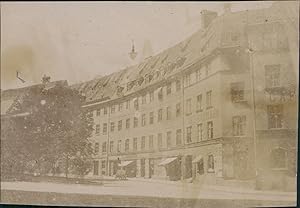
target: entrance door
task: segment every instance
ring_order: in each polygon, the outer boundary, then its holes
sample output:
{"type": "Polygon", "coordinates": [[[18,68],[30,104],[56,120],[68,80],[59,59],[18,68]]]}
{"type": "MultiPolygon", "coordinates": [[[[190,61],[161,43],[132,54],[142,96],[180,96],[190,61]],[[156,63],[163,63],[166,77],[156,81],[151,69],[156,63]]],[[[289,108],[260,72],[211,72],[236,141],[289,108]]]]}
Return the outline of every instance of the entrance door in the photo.
{"type": "Polygon", "coordinates": [[[145,159],[141,159],[141,177],[144,177],[145,175],[145,159]]]}
{"type": "Polygon", "coordinates": [[[185,176],[187,176],[184,178],[191,178],[192,176],[192,155],[187,155],[186,157],[185,164],[186,172],[185,176]]]}
{"type": "Polygon", "coordinates": [[[113,175],[115,175],[117,171],[118,167],[118,161],[114,161],[113,164],[113,175]]]}
{"type": "Polygon", "coordinates": [[[151,176],[154,175],[154,163],[153,159],[149,159],[149,178],[153,177],[151,176]]]}
{"type": "Polygon", "coordinates": [[[99,161],[93,161],[94,170],[93,173],[95,175],[99,175],[99,161]]]}

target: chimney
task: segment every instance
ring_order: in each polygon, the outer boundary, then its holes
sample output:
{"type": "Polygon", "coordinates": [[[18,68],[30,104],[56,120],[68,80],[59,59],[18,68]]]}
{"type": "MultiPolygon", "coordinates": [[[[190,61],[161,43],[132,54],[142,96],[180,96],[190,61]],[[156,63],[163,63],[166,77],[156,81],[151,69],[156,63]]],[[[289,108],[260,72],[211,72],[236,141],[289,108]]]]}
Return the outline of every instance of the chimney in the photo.
{"type": "Polygon", "coordinates": [[[50,76],[43,75],[45,76],[42,77],[42,83],[45,84],[50,83],[50,76]]]}
{"type": "Polygon", "coordinates": [[[201,26],[203,29],[207,28],[212,21],[218,16],[217,12],[215,12],[207,10],[202,10],[201,13],[201,26]]]}
{"type": "Polygon", "coordinates": [[[231,13],[231,3],[224,3],[224,13],[226,14],[231,13]]]}

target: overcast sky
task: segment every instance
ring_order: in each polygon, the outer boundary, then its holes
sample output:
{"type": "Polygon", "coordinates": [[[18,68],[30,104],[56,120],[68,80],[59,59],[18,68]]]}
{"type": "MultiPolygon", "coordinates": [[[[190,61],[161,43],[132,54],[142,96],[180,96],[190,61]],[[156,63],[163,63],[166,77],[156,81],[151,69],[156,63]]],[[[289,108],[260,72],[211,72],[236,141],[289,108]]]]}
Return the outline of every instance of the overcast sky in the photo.
{"type": "MultiPolygon", "coordinates": [[[[212,10],[222,14],[224,2],[191,2],[177,3],[159,2],[155,3],[151,2],[78,2],[68,3],[60,2],[42,3],[16,2],[12,3],[6,2],[1,2],[1,89],[13,88],[40,83],[43,74],[51,75],[52,80],[68,80],[69,84],[92,79],[97,76],[111,73],[133,64],[128,55],[131,49],[133,39],[138,55],[136,62],[141,61],[144,43],[148,39],[155,54],[183,40],[200,28],[200,11],[204,9],[212,10]],[[20,72],[25,84],[16,79],[16,71],[20,72]]],[[[232,11],[269,7],[273,2],[232,2],[232,11]]]]}

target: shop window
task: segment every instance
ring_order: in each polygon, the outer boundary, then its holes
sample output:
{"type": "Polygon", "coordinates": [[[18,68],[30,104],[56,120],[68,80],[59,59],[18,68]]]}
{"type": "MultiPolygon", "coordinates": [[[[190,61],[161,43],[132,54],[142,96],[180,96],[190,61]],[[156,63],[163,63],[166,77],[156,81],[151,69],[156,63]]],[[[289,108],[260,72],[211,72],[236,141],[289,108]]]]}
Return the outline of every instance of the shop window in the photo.
{"type": "Polygon", "coordinates": [[[235,83],[231,83],[231,94],[232,102],[236,103],[239,102],[244,101],[244,82],[239,82],[235,83]]]}
{"type": "Polygon", "coordinates": [[[246,123],[246,116],[234,116],[232,120],[233,124],[233,136],[241,136],[245,135],[246,123]]]}
{"type": "Polygon", "coordinates": [[[207,172],[214,172],[214,156],[212,155],[208,155],[208,167],[207,172]]]}
{"type": "Polygon", "coordinates": [[[287,169],[287,151],[285,149],[281,148],[275,148],[277,149],[273,149],[271,152],[270,158],[271,160],[270,164],[271,168],[276,169],[287,169]]]}
{"type": "Polygon", "coordinates": [[[282,105],[271,105],[267,106],[268,121],[268,125],[269,129],[273,129],[282,128],[283,118],[283,109],[282,105]]]}

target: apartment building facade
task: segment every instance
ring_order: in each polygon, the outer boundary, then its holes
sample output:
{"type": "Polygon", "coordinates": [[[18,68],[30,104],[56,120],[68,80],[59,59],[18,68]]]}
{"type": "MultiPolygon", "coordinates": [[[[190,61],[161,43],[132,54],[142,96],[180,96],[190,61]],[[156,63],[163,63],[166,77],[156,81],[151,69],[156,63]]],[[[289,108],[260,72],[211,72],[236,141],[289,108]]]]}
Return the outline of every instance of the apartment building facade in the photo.
{"type": "Polygon", "coordinates": [[[118,169],[124,168],[129,177],[159,178],[173,180],[190,178],[212,184],[224,179],[250,179],[255,177],[258,171],[284,175],[295,172],[297,127],[297,72],[297,66],[293,65],[287,36],[284,29],[287,23],[277,14],[283,11],[280,5],[274,4],[271,8],[250,11],[234,12],[227,11],[221,16],[205,11],[204,15],[209,14],[211,18],[203,17],[206,26],[186,40],[167,50],[137,65],[100,79],[76,86],[88,99],[83,107],[93,114],[95,126],[94,136],[90,139],[93,144],[96,155],[93,159],[94,168],[90,175],[115,175],[118,169]]]}

